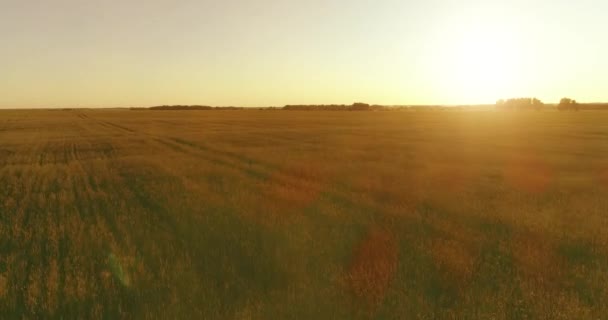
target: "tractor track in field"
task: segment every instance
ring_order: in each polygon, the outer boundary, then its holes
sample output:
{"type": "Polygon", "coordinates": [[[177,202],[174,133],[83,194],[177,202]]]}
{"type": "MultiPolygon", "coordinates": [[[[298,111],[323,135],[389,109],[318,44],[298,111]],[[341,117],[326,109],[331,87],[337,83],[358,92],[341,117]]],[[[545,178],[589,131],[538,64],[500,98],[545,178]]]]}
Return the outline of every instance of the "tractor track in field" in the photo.
{"type": "MultiPolygon", "coordinates": [[[[19,241],[21,249],[20,251],[21,255],[20,261],[28,261],[27,257],[32,256],[36,256],[34,250],[35,246],[39,245],[38,238],[40,232],[39,228],[35,233],[31,232],[31,227],[37,216],[42,214],[39,205],[29,199],[36,199],[42,193],[44,177],[36,172],[25,174],[31,179],[26,187],[28,191],[23,196],[18,207],[23,208],[23,213],[16,225],[18,225],[21,232],[20,234],[22,237],[19,241]]],[[[14,274],[13,280],[17,288],[22,288],[21,292],[16,292],[17,306],[26,307],[27,294],[26,289],[32,276],[32,271],[34,267],[33,263],[28,263],[23,266],[23,272],[14,274]]]]}
{"type": "MultiPolygon", "coordinates": [[[[114,147],[111,143],[101,139],[95,138],[98,136],[90,125],[79,125],[79,130],[83,133],[84,141],[90,146],[88,150],[93,150],[97,151],[97,155],[94,154],[84,157],[81,154],[78,147],[73,143],[71,148],[73,154],[72,158],[76,160],[76,165],[82,177],[81,183],[86,187],[81,189],[97,192],[99,188],[94,180],[94,173],[86,169],[83,164],[86,160],[93,159],[101,159],[105,161],[110,161],[116,157],[116,151],[114,147]]],[[[118,227],[116,220],[109,215],[97,212],[96,216],[101,219],[110,230],[111,235],[119,246],[128,247],[127,234],[118,227]]],[[[109,204],[95,200],[89,192],[85,193],[80,192],[76,189],[74,189],[75,198],[85,197],[87,203],[95,203],[99,205],[94,211],[106,211],[109,204]]],[[[92,124],[97,124],[98,122],[81,112],[78,117],[92,124]]],[[[116,189],[108,190],[111,195],[119,193],[116,189]]],[[[74,187],[79,184],[73,182],[74,187]]]]}
{"type": "MultiPolygon", "coordinates": [[[[41,258],[35,263],[26,263],[19,265],[21,271],[8,274],[8,280],[12,285],[10,294],[15,298],[7,310],[7,314],[35,316],[43,307],[58,308],[68,313],[81,312],[70,307],[69,303],[59,306],[55,303],[72,299],[65,294],[73,294],[75,281],[83,281],[90,282],[95,275],[86,270],[83,274],[76,274],[79,261],[69,258],[76,252],[80,252],[82,245],[74,241],[91,226],[96,225],[96,218],[103,218],[112,229],[109,235],[119,243],[126,241],[125,233],[118,231],[115,219],[102,212],[94,195],[98,188],[93,182],[94,171],[83,165],[86,161],[80,152],[83,146],[95,144],[95,136],[88,132],[86,126],[71,126],[67,129],[85,137],[70,141],[66,138],[53,140],[43,139],[36,131],[29,140],[29,148],[21,151],[35,161],[7,161],[12,164],[27,163],[27,167],[14,167],[9,171],[4,171],[4,176],[21,171],[20,176],[28,178],[24,180],[23,192],[10,191],[16,198],[16,208],[20,208],[13,216],[11,225],[17,226],[17,237],[11,241],[19,247],[16,260],[22,263],[28,261],[28,256],[37,256],[41,258]],[[72,194],[74,201],[70,203],[60,202],[60,191],[72,194]],[[32,302],[40,298],[51,306],[39,306],[32,302]],[[84,229],[70,229],[75,223],[82,225],[84,229]],[[63,174],[69,179],[59,182],[63,174]],[[57,175],[48,175],[50,169],[57,175]],[[48,272],[53,272],[50,279],[48,272]],[[88,202],[92,205],[82,205],[88,202]],[[52,271],[47,271],[50,266],[52,271]]],[[[111,152],[101,152],[102,157],[108,159],[112,156],[111,152]]]]}
{"type": "MultiPolygon", "coordinates": [[[[241,172],[255,181],[266,182],[271,177],[280,179],[279,183],[286,183],[297,186],[296,188],[308,188],[308,181],[302,181],[301,177],[296,173],[287,170],[283,170],[278,166],[250,157],[242,155],[236,152],[214,148],[179,137],[168,136],[144,132],[108,121],[85,116],[84,119],[87,119],[106,129],[110,130],[109,133],[118,134],[124,138],[134,137],[140,139],[143,143],[150,144],[150,143],[167,148],[175,152],[184,154],[198,159],[202,159],[212,164],[241,172]]],[[[324,189],[323,193],[334,200],[346,205],[353,204],[348,193],[354,192],[355,193],[361,192],[356,190],[349,191],[332,189],[334,190],[324,189]]],[[[381,205],[378,203],[369,203],[365,206],[372,210],[374,210],[381,205]]],[[[200,181],[188,180],[195,184],[200,184],[200,181]]]]}
{"type": "Polygon", "coordinates": [[[269,171],[273,171],[277,169],[275,166],[249,157],[243,156],[233,152],[210,148],[181,138],[171,137],[143,132],[121,125],[108,121],[91,118],[85,115],[83,116],[78,116],[82,119],[93,121],[98,125],[124,137],[137,137],[143,139],[143,143],[155,143],[164,147],[167,147],[176,152],[183,153],[198,158],[203,159],[213,164],[226,167],[244,172],[248,175],[258,179],[265,179],[269,171]]]}
{"type": "MultiPolygon", "coordinates": [[[[109,150],[103,152],[110,166],[125,154],[114,148],[114,141],[128,141],[133,144],[144,143],[156,149],[167,150],[186,155],[195,159],[201,159],[213,165],[226,168],[240,172],[254,181],[265,183],[271,179],[276,183],[283,183],[288,184],[290,188],[301,188],[301,190],[321,190],[322,186],[310,186],[313,182],[301,180],[297,173],[282,169],[274,164],[268,163],[230,151],[214,148],[179,137],[169,136],[145,132],[86,115],[78,116],[81,121],[86,121],[79,126],[86,132],[81,136],[91,143],[98,146],[105,145],[104,149],[109,150]]],[[[138,203],[138,207],[144,210],[141,214],[154,214],[154,218],[150,220],[144,216],[142,221],[150,221],[150,227],[160,231],[174,239],[182,246],[186,246],[188,239],[182,238],[174,217],[161,201],[153,198],[147,186],[133,178],[133,174],[138,174],[137,170],[132,173],[119,171],[118,174],[128,192],[121,195],[117,200],[127,195],[138,203]]],[[[143,240],[136,236],[131,236],[119,226],[116,219],[108,216],[102,217],[120,247],[144,247],[143,240]]],[[[325,197],[346,206],[353,204],[346,192],[342,190],[323,188],[322,192],[325,197]]],[[[182,177],[182,180],[187,180],[191,187],[207,185],[204,181],[182,177]]],[[[152,269],[158,268],[153,258],[149,258],[146,263],[152,269]]],[[[376,205],[365,205],[371,210],[376,211],[376,205]]],[[[118,195],[118,190],[108,191],[112,194],[118,195]]]]}
{"type": "MultiPolygon", "coordinates": [[[[132,129],[106,121],[95,119],[84,115],[78,117],[88,122],[81,127],[88,131],[86,136],[90,138],[90,143],[96,145],[95,149],[99,149],[99,146],[103,146],[107,166],[116,168],[116,178],[120,179],[120,183],[115,182],[109,185],[120,185],[125,188],[121,190],[107,186],[103,187],[112,203],[136,203],[136,206],[129,205],[131,213],[142,217],[138,218],[134,216],[129,218],[143,222],[147,225],[146,230],[156,233],[160,232],[175,240],[174,244],[178,244],[182,249],[187,247],[188,240],[182,237],[175,220],[166,207],[146,192],[146,186],[139,181],[138,177],[131,174],[116,163],[124,155],[119,153],[110,139],[128,140],[134,137],[137,139],[142,138],[145,143],[149,143],[149,136],[132,129]],[[100,139],[98,127],[103,129],[105,139],[100,139]]],[[[108,227],[118,248],[136,248],[138,252],[149,246],[146,235],[137,236],[125,229],[124,224],[118,222],[119,215],[123,215],[127,213],[117,213],[113,214],[97,214],[98,218],[108,227]]],[[[156,255],[143,255],[139,257],[156,275],[160,270],[156,255]]],[[[101,210],[108,207],[104,205],[101,210]]],[[[86,172],[91,176],[91,172],[86,172]]]]}

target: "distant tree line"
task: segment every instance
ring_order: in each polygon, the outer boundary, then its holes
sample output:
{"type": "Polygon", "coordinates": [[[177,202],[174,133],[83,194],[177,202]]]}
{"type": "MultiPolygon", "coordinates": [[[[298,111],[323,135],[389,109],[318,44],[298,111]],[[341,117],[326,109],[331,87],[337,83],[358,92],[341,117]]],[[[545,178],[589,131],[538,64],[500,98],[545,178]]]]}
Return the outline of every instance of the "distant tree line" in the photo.
{"type": "MultiPolygon", "coordinates": [[[[359,102],[349,105],[344,104],[312,105],[286,105],[282,107],[266,107],[252,108],[229,106],[224,106],[216,107],[204,105],[169,105],[155,106],[147,108],[134,107],[129,109],[134,111],[141,110],[285,110],[308,111],[414,111],[450,110],[455,111],[481,107],[486,108],[492,105],[473,105],[449,106],[429,105],[389,106],[375,105],[359,102]]],[[[556,108],[561,111],[572,110],[608,110],[608,103],[594,103],[580,104],[575,100],[568,98],[562,98],[558,104],[545,105],[543,102],[536,98],[514,98],[512,99],[501,99],[496,102],[495,107],[500,110],[539,110],[543,109],[556,108]]]]}
{"type": "MultiPolygon", "coordinates": [[[[539,110],[545,108],[545,104],[537,98],[515,98],[513,99],[501,99],[496,102],[496,108],[504,110],[539,110]]],[[[565,111],[572,110],[577,111],[581,109],[592,110],[604,110],[608,109],[608,104],[604,103],[588,104],[581,105],[575,100],[567,97],[561,99],[558,105],[551,105],[553,108],[554,106],[560,111],[565,111]]]]}
{"type": "Polygon", "coordinates": [[[246,107],[235,107],[231,106],[225,107],[215,107],[203,105],[167,105],[148,107],[131,107],[130,110],[134,111],[157,110],[291,110],[314,111],[425,111],[448,110],[461,110],[467,106],[451,106],[429,105],[394,105],[390,106],[378,105],[372,105],[364,103],[354,103],[350,105],[341,104],[319,105],[288,105],[281,107],[258,107],[254,108],[246,107]]]}
{"type": "Polygon", "coordinates": [[[235,107],[231,106],[225,107],[216,107],[201,105],[165,105],[161,106],[154,106],[147,109],[152,110],[233,110],[246,109],[243,107],[235,107]]]}
{"type": "MultiPolygon", "coordinates": [[[[358,103],[360,102],[349,105],[287,105],[281,108],[283,110],[320,110],[343,111],[357,111],[378,110],[386,107],[375,105],[371,105],[364,103],[358,103]]],[[[203,105],[165,105],[161,106],[155,106],[147,108],[150,110],[229,110],[250,109],[252,108],[236,107],[215,107],[203,105]]],[[[268,107],[266,108],[254,108],[257,109],[267,109],[272,110],[278,108],[272,107],[268,107]]],[[[135,110],[137,109],[133,108],[131,109],[135,110]]]]}
{"type": "Polygon", "coordinates": [[[340,105],[336,104],[326,105],[287,105],[282,108],[284,110],[291,110],[314,111],[360,111],[381,110],[387,107],[376,105],[369,105],[371,104],[357,102],[350,105],[340,105]]]}
{"type": "Polygon", "coordinates": [[[536,98],[515,98],[511,99],[506,99],[508,100],[501,99],[497,101],[496,106],[498,109],[509,110],[539,110],[544,107],[544,103],[536,98]]]}

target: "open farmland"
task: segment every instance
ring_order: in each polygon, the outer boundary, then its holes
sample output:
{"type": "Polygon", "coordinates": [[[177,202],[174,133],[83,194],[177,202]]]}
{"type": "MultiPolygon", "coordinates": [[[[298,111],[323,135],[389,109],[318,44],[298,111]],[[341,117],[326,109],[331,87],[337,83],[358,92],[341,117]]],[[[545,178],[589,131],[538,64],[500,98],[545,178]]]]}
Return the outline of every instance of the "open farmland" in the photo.
{"type": "Polygon", "coordinates": [[[0,312],[3,318],[62,318],[273,319],[600,319],[608,312],[608,112],[498,112],[492,111],[366,112],[222,111],[33,110],[0,112],[0,312]]]}

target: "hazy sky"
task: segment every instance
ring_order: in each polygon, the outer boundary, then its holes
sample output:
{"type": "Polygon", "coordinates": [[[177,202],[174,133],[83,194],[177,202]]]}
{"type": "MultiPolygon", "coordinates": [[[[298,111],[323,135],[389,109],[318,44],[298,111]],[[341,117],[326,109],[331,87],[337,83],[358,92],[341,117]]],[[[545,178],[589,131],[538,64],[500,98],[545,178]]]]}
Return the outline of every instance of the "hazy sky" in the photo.
{"type": "Polygon", "coordinates": [[[145,106],[163,104],[196,104],[262,106],[302,103],[351,103],[355,101],[385,104],[492,103],[499,98],[515,96],[536,96],[547,102],[553,102],[566,95],[581,101],[608,101],[608,0],[455,1],[445,0],[312,0],[302,1],[282,0],[0,0],[0,107],[127,106],[145,106]]]}

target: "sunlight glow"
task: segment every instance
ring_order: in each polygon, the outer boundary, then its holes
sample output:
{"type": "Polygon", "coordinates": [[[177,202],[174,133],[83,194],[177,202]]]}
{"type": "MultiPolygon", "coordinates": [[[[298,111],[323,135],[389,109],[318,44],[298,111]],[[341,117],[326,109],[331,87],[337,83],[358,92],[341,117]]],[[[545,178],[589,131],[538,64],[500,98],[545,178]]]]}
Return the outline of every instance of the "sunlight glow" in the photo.
{"type": "Polygon", "coordinates": [[[453,29],[444,41],[444,50],[437,51],[434,55],[433,64],[434,74],[442,91],[448,94],[450,100],[459,101],[467,101],[471,103],[492,103],[499,97],[516,94],[519,80],[524,76],[524,72],[521,45],[516,39],[515,31],[485,24],[475,24],[453,29]]]}

